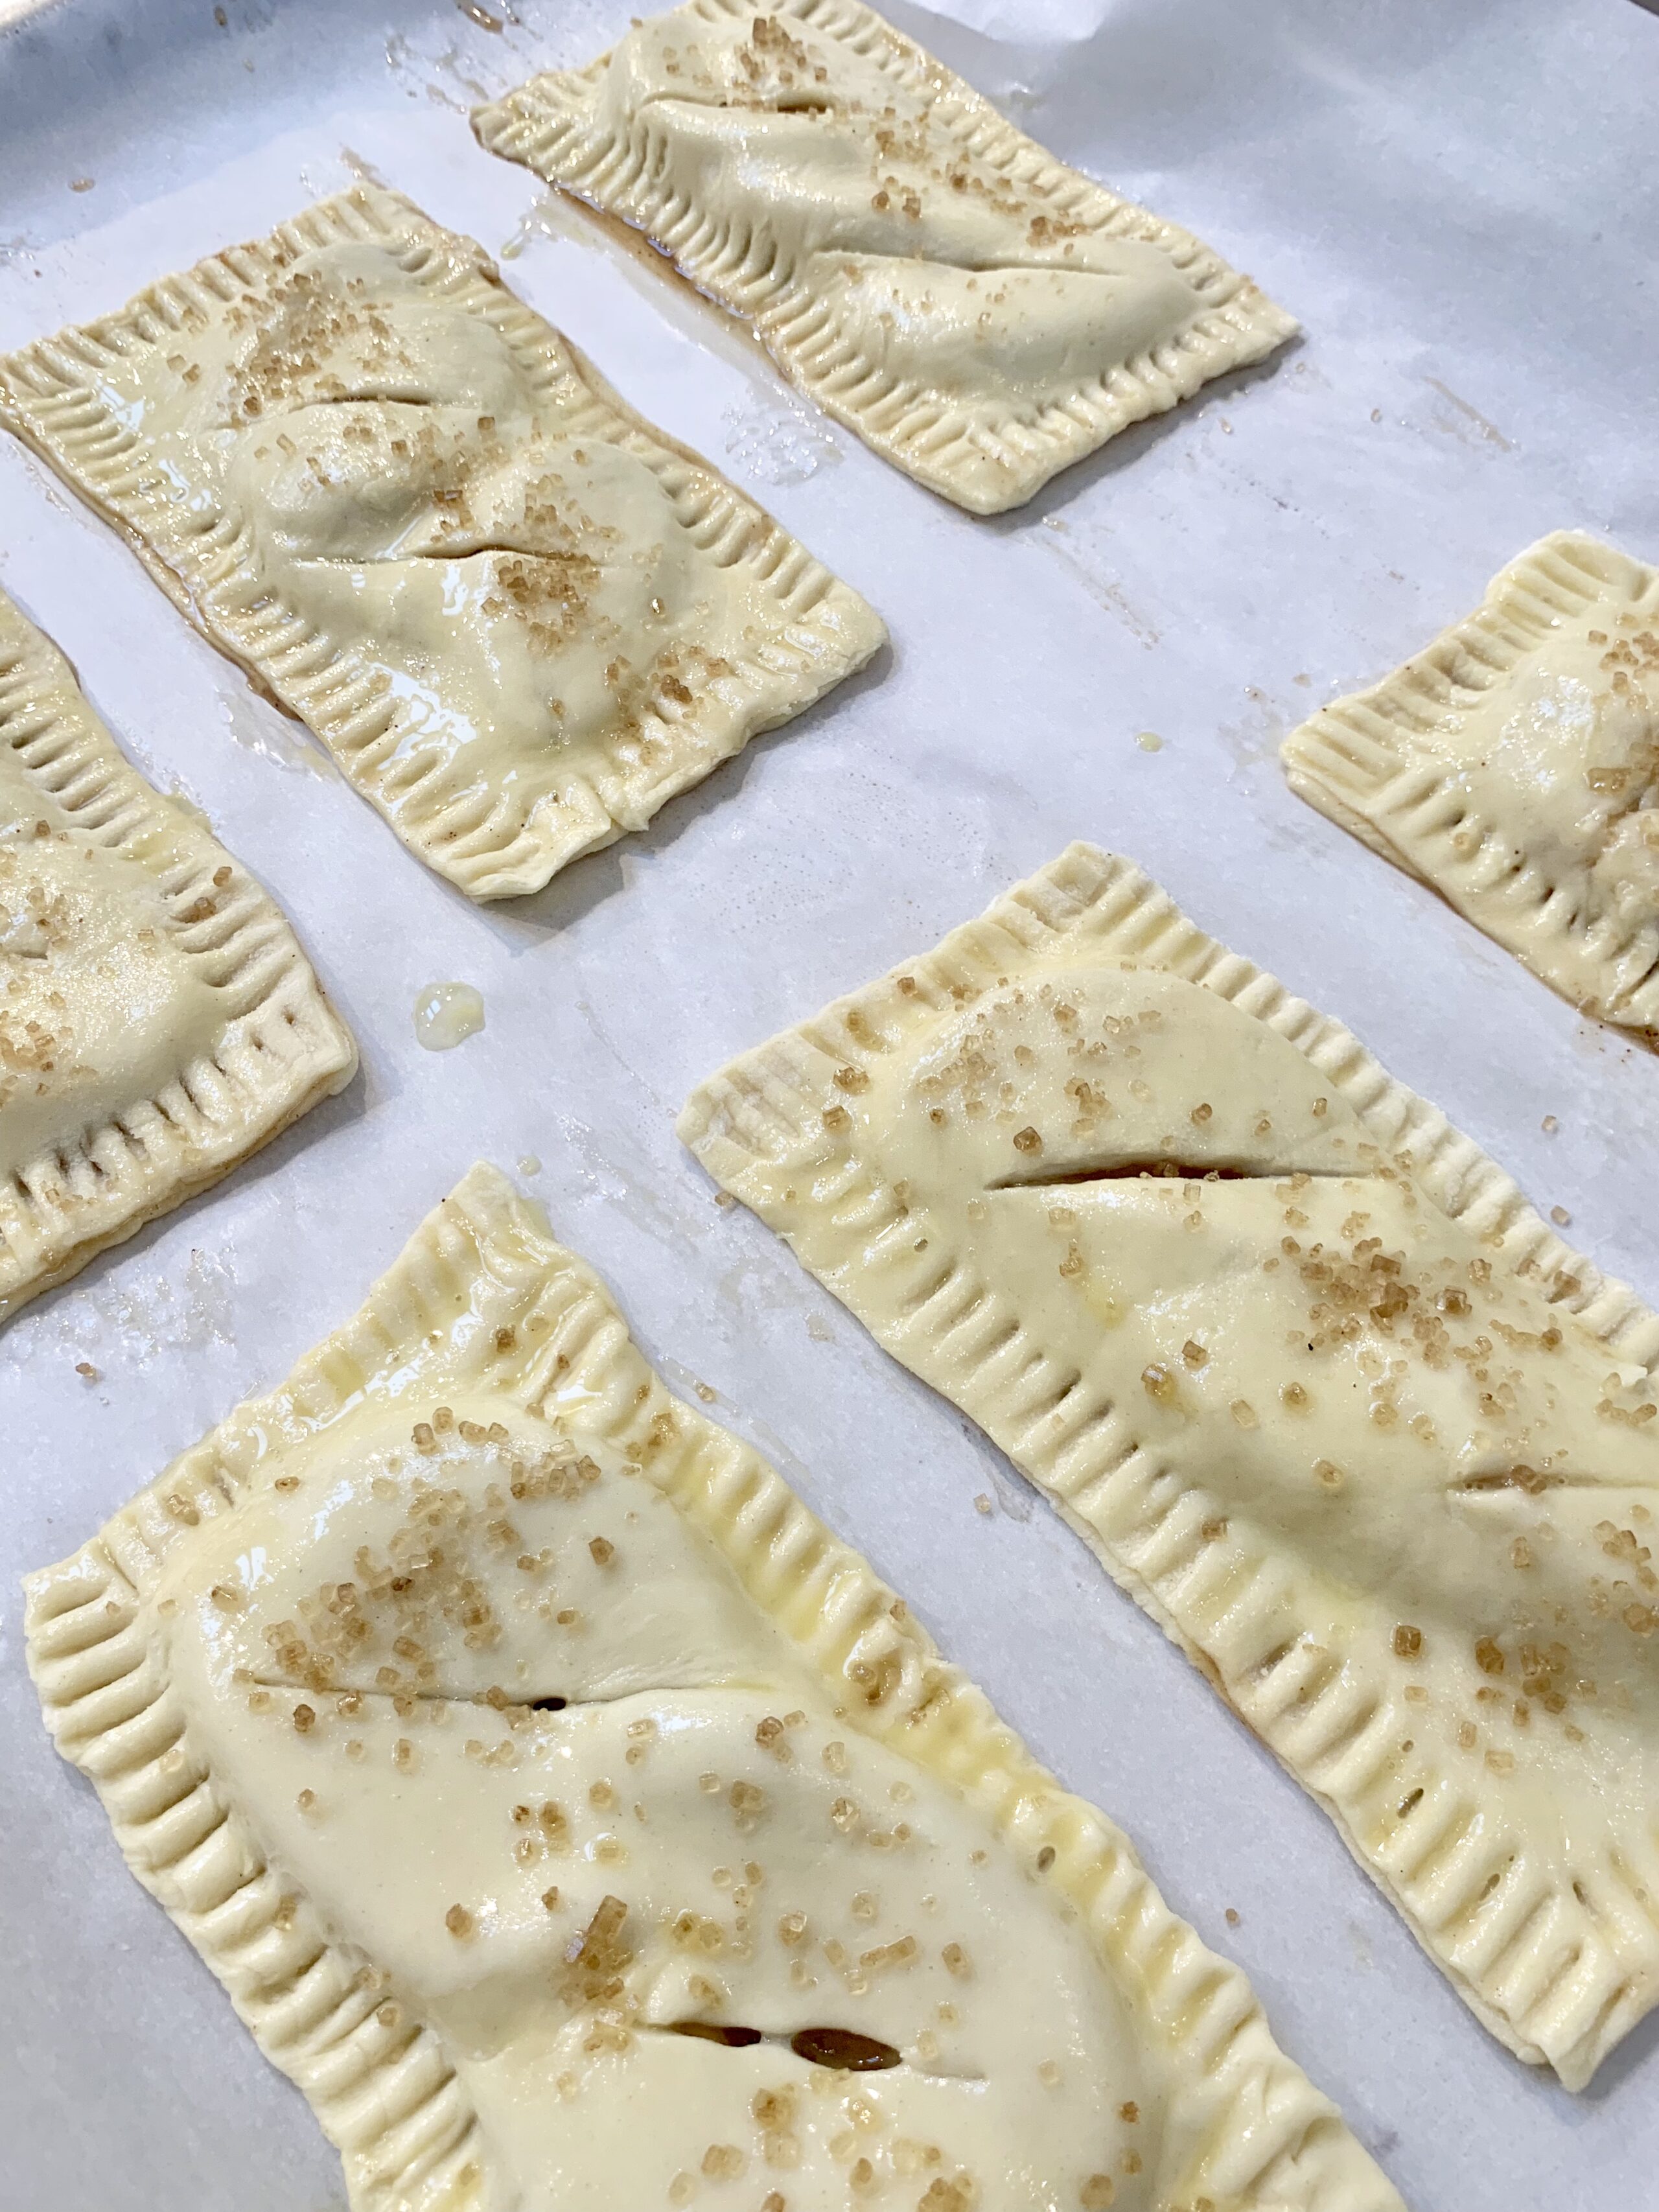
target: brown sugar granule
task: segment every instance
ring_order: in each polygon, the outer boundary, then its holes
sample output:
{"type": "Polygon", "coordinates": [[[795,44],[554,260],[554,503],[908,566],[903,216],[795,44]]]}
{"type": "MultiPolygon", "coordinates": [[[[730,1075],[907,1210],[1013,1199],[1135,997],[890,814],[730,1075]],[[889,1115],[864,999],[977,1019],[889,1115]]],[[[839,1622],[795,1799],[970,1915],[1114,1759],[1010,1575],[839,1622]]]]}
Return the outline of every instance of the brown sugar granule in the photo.
{"type": "Polygon", "coordinates": [[[308,1788],[300,1790],[296,1799],[296,1804],[301,1812],[309,1812],[313,1809],[317,1802],[316,1793],[308,1788]]]}
{"type": "Polygon", "coordinates": [[[960,1942],[953,1942],[944,1946],[941,1954],[943,1962],[951,1974],[958,1978],[966,1978],[972,1973],[971,1963],[964,1948],[960,1942]]]}
{"type": "Polygon", "coordinates": [[[1042,1149],[1042,1139],[1040,1133],[1034,1126],[1028,1125],[1014,1134],[1012,1140],[1015,1148],[1023,1153],[1032,1154],[1042,1149]]]}
{"type": "Polygon", "coordinates": [[[1143,1369],[1141,1379],[1146,1393],[1157,1401],[1164,1404],[1173,1403],[1178,1395],[1176,1377],[1167,1367],[1158,1363],[1151,1363],[1143,1369]]]}
{"type": "Polygon", "coordinates": [[[1504,1673],[1505,1666],[1505,1656],[1495,1639],[1489,1635],[1480,1638],[1475,1646],[1475,1656],[1478,1664],[1484,1672],[1495,1674],[1504,1673]]]}
{"type": "Polygon", "coordinates": [[[608,1893],[596,1909],[586,1929],[573,1941],[565,1955],[573,1963],[596,1967],[606,1966],[615,1956],[617,1941],[627,1916],[627,1906],[624,1901],[608,1893]]]}
{"type": "Polygon", "coordinates": [[[1206,1348],[1190,1338],[1182,1345],[1182,1357],[1185,1364],[1195,1370],[1202,1367],[1206,1364],[1209,1355],[1206,1348]]]}
{"type": "Polygon", "coordinates": [[[1314,1472],[1316,1478],[1323,1487],[1333,1491],[1340,1487],[1344,1479],[1341,1469],[1328,1459],[1321,1459],[1315,1463],[1314,1472]]]}
{"type": "Polygon", "coordinates": [[[1402,1658],[1411,1658],[1419,1655],[1422,1650],[1423,1639],[1420,1629],[1410,1624],[1397,1625],[1393,1632],[1393,1648],[1395,1655],[1402,1658]]]}
{"type": "Polygon", "coordinates": [[[99,1371],[92,1363],[84,1360],[76,1364],[75,1371],[88,1382],[99,1380],[99,1371]]]}
{"type": "Polygon", "coordinates": [[[293,1716],[293,1724],[296,1731],[303,1734],[310,1731],[315,1724],[316,1715],[313,1708],[307,1704],[302,1703],[295,1706],[293,1716]]]}
{"type": "Polygon", "coordinates": [[[798,2100],[798,2091],[792,2083],[773,2089],[763,2088],[757,2091],[750,2101],[750,2114],[757,2124],[768,2132],[785,2131],[793,2124],[798,2100]]]}
{"type": "Polygon", "coordinates": [[[747,2162],[744,2154],[735,2146],[727,2144],[712,2144],[706,2149],[700,2168],[705,2177],[716,2181],[734,2179],[740,2177],[745,2169],[747,2162]]]}
{"type": "Polygon", "coordinates": [[[1127,2124],[1133,2124],[1138,2123],[1139,2117],[1138,2104],[1133,2100],[1122,2103],[1119,2109],[1119,2116],[1127,2124]]]}
{"type": "Polygon", "coordinates": [[[541,1893],[540,1901],[544,1909],[550,1911],[558,1910],[561,1903],[561,1893],[556,1886],[551,1886],[541,1893]]]}
{"type": "Polygon", "coordinates": [[[464,1906],[457,1902],[449,1908],[445,1916],[445,1925],[453,1936],[458,1939],[464,1939],[471,1934],[474,1925],[472,1914],[464,1906]]]}
{"type": "Polygon", "coordinates": [[[893,1942],[867,1950],[860,1955],[859,1964],[866,1972],[882,1972],[890,1967],[908,1966],[913,1963],[920,1954],[920,1948],[914,1937],[907,1936],[893,1942]]]}
{"type": "Polygon", "coordinates": [[[591,1555],[597,1565],[603,1567],[608,1565],[615,1556],[615,1546],[605,1538],[597,1536],[590,1540],[588,1548],[591,1555]]]}
{"type": "Polygon", "coordinates": [[[1232,1401],[1230,1408],[1233,1419],[1241,1428],[1250,1430],[1258,1426],[1257,1417],[1254,1410],[1248,1401],[1239,1399],[1232,1401]]]}
{"type": "Polygon", "coordinates": [[[1097,2172],[1085,2181],[1079,2193],[1079,2203],[1083,2212],[1107,2212],[1115,2202],[1115,2186],[1109,2175],[1097,2172]]]}

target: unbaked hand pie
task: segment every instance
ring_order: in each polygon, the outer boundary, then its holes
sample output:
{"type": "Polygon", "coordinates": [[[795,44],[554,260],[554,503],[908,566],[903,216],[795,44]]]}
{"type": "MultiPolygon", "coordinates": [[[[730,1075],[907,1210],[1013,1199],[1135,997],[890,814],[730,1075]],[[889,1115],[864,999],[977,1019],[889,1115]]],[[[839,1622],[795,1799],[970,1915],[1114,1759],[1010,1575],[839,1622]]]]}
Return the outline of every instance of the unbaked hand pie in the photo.
{"type": "Polygon", "coordinates": [[[571,859],[621,836],[761,732],[788,720],[872,657],[885,635],[873,611],[714,470],[635,416],[569,343],[509,292],[476,243],[441,228],[398,195],[362,185],[143,293],[119,313],[0,358],[0,416],[128,538],[182,612],[311,728],[419,857],[477,899],[533,891],[571,859]]]}
{"type": "Polygon", "coordinates": [[[193,812],[156,792],[125,759],[57,651],[0,592],[0,1319],[222,1176],[353,1076],[357,1054],[282,914],[193,812]]]}
{"type": "Polygon", "coordinates": [[[922,483],[976,514],[1009,509],[1133,422],[1173,407],[1218,374],[1260,360],[1295,332],[1296,322],[1198,240],[1053,159],[944,66],[858,0],[697,0],[641,23],[590,68],[544,75],[473,115],[483,143],[642,231],[698,289],[750,323],[785,374],[832,416],[922,483]]]}
{"type": "Polygon", "coordinates": [[[1659,572],[1582,533],[1560,532],[1540,541],[1492,580],[1481,607],[1369,692],[1335,701],[1287,738],[1281,753],[1291,789],[1401,868],[1419,877],[1586,1014],[1651,1034],[1659,1032],[1659,572]]]}
{"type": "Polygon", "coordinates": [[[664,1391],[599,1283],[494,1170],[477,1168],[428,1219],[362,1310],[270,1397],[245,1406],[28,1593],[29,1662],[58,1747],[96,1781],[130,1863],[204,1956],[270,2057],[302,2087],[343,2157],[355,2212],[639,2212],[695,2204],[739,2212],[1401,2212],[1400,2201],[1327,2103],[1276,2048],[1246,1983],[1164,1906],[1121,1834],[1044,1773],[860,1558],[829,1534],[751,1450],[664,1391]]]}
{"type": "Polygon", "coordinates": [[[1382,1070],[1351,1035],[1194,928],[1135,867],[1080,844],[927,955],[735,1063],[690,1101],[681,1133],[721,1183],[756,1210],[898,1358],[981,1422],[1320,1802],[1480,2019],[1511,2048],[1576,2087],[1659,1996],[1659,1574],[1651,1558],[1659,1528],[1659,1319],[1565,1248],[1496,1164],[1382,1070]]]}

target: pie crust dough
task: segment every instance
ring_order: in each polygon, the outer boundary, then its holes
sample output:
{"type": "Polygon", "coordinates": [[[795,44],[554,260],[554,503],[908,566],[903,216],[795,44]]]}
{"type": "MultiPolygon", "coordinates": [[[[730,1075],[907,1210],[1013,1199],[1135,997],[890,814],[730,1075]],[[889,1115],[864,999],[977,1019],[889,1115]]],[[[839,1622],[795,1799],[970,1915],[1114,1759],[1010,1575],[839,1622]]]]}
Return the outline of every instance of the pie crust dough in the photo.
{"type": "Polygon", "coordinates": [[[1652,1565],[1659,1319],[1562,1244],[1501,1170],[1330,1021],[1199,930],[1133,865],[1079,844],[932,952],[735,1063],[692,1097],[680,1133],[719,1181],[762,1216],[896,1356],[981,1424],[1316,1799],[1480,2019],[1513,2050],[1577,2087],[1659,1996],[1659,1577],[1652,1565]]]}
{"type": "Polygon", "coordinates": [[[1586,1014],[1652,1034],[1659,1031],[1659,572],[1582,533],[1559,532],[1539,542],[1494,579],[1480,609],[1369,692],[1334,702],[1290,737],[1281,752],[1294,791],[1402,869],[1419,877],[1586,1014]]]}
{"type": "Polygon", "coordinates": [[[824,1529],[753,1451],[668,1394],[635,1348],[605,1288],[495,1170],[477,1167],[426,1223],[359,1313],[266,1399],[246,1405],[27,1594],[29,1663],[59,1749],[95,1780],[130,1863],[212,1966],[269,2057],[301,2087],[342,2154],[357,2212],[631,2212],[697,2202],[823,2212],[867,2201],[928,2212],[1116,2206],[1120,2212],[1401,2212],[1400,2200],[1324,2100],[1277,2048],[1243,1978],[1167,1911],[1122,1835],[1046,1774],[862,1559],[824,1529]],[[790,2039],[825,2027],[874,2039],[903,2063],[862,2075],[807,2063],[790,2039]],[[744,2048],[671,2031],[688,2022],[755,2031],[744,2048]]]}
{"type": "Polygon", "coordinates": [[[644,233],[696,287],[750,324],[786,375],[833,416],[923,484],[979,514],[1018,507],[1056,473],[1140,418],[1172,408],[1213,376],[1263,358],[1297,331],[1296,322],[1199,240],[1054,160],[942,64],[857,0],[697,0],[642,23],[590,68],[541,76],[472,117],[481,143],[644,233]]]}
{"type": "Polygon", "coordinates": [[[399,196],[362,185],[144,292],[119,313],[0,358],[0,416],[119,529],[183,613],[323,739],[347,775],[420,857],[475,899],[534,891],[568,861],[635,829],[760,732],[786,722],[871,659],[886,635],[875,612],[706,464],[635,416],[568,342],[506,289],[481,247],[435,225],[399,196]]]}
{"type": "Polygon", "coordinates": [[[357,1052],[277,908],[191,811],[157,793],[126,761],[85,698],[64,659],[0,592],[0,1320],[225,1174],[353,1076],[357,1052]]]}

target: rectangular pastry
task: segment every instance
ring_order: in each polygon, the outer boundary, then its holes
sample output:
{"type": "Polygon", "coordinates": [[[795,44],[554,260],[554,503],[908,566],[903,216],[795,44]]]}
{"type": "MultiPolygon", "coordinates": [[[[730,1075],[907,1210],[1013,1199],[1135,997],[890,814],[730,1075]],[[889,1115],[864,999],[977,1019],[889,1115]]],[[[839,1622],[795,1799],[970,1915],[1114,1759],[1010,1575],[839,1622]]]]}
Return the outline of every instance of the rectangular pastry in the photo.
{"type": "Polygon", "coordinates": [[[1659,1036],[1659,571],[1579,532],[1559,532],[1540,541],[1492,580],[1481,607],[1368,692],[1334,701],[1286,739],[1281,753],[1291,788],[1398,866],[1417,876],[1585,1014],[1659,1036]]]}
{"type": "Polygon", "coordinates": [[[750,325],[782,372],[824,410],[924,485],[979,514],[1021,505],[1053,476],[1139,419],[1172,408],[1212,377],[1261,359],[1296,331],[1292,319],[1198,240],[1054,160],[937,60],[857,0],[696,0],[641,23],[591,67],[544,75],[473,114],[481,143],[643,233],[695,286],[750,325]]]}
{"type": "Polygon", "coordinates": [[[885,638],[879,618],[746,497],[633,413],[569,343],[507,290],[481,247],[431,222],[398,194],[362,185],[151,287],[118,313],[0,358],[0,417],[120,530],[182,612],[320,738],[353,783],[426,863],[478,900],[534,891],[572,859],[635,829],[759,732],[786,722],[870,659],[885,638]]]}
{"type": "Polygon", "coordinates": [[[871,2201],[905,2212],[1402,2212],[1398,2197],[1326,2101],[1279,2051],[1244,1979],[1167,1910],[1121,1832],[1055,1784],[862,1559],[823,1528],[752,1450],[666,1393],[600,1283],[493,1169],[478,1167],[430,1217],[360,1311],[266,1398],[243,1406],[27,1594],[28,1662],[58,1748],[94,1778],[130,1863],[206,1960],[269,2057],[301,2086],[343,2157],[354,2212],[568,2212],[726,2203],[758,2212],[837,2212],[871,2201]]]}
{"type": "Polygon", "coordinates": [[[216,1181],[352,1078],[357,1052],[281,912],[192,811],[159,793],[125,760],[53,646],[0,592],[0,1319],[216,1181]]]}
{"type": "Polygon", "coordinates": [[[981,1424],[1316,1798],[1486,2026],[1575,2089],[1659,1997],[1659,1576],[1651,1562],[1659,1475],[1659,1319],[1560,1243],[1499,1167],[1381,1068],[1351,1035],[1198,929],[1133,865],[1079,844],[930,952],[737,1061],[689,1101],[680,1133],[719,1182],[754,1209],[901,1360],[981,1424]]]}

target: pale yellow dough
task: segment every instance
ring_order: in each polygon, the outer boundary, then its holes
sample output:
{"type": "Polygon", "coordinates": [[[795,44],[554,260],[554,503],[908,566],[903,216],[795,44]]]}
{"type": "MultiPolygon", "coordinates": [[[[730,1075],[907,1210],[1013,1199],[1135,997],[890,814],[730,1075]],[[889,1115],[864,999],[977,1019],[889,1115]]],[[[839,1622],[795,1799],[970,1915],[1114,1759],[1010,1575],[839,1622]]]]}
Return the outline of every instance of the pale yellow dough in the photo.
{"type": "Polygon", "coordinates": [[[1291,789],[1404,870],[1419,877],[1583,1012],[1608,1022],[1659,1035],[1659,571],[1580,533],[1559,532],[1537,543],[1493,580],[1480,608],[1370,691],[1335,701],[1287,738],[1281,753],[1291,789]]]}
{"type": "Polygon", "coordinates": [[[191,812],[155,792],[125,760],[81,692],[64,658],[0,592],[0,1320],[222,1175],[352,1077],[356,1044],[328,1004],[297,941],[275,905],[191,812]]]}
{"type": "Polygon", "coordinates": [[[1176,405],[1212,377],[1262,358],[1296,331],[1293,319],[1199,240],[1058,162],[930,55],[857,0],[697,0],[636,27],[588,69],[546,74],[473,115],[483,143],[645,233],[699,289],[750,323],[784,373],[830,413],[922,483],[976,514],[1009,509],[1133,422],[1176,405]]]}
{"type": "Polygon", "coordinates": [[[750,1449],[663,1390],[600,1284],[495,1170],[477,1167],[429,1218],[362,1310],[270,1397],[245,1406],[28,1594],[28,1661],[59,1748],[94,1778],[129,1861],[219,1975],[266,2052],[301,2086],[343,2155],[356,2212],[616,2212],[698,2204],[842,2212],[850,2202],[941,2212],[1401,2212],[1400,2200],[1324,2100],[1278,2050],[1243,1979],[1166,1910],[1121,1834],[1044,1773],[860,1558],[828,1533],[750,1449]],[[901,2062],[863,2074],[809,2063],[791,2039],[811,2027],[856,2033],[901,2062]],[[755,2031],[741,2048],[673,2032],[689,2022],[755,2031]]]}
{"type": "Polygon", "coordinates": [[[872,658],[886,635],[874,611],[711,468],[635,416],[568,342],[508,292],[483,251],[388,191],[362,185],[142,294],[118,314],[0,358],[0,416],[126,536],[183,612],[306,722],[420,858],[479,900],[535,890],[570,860],[635,829],[760,732],[787,721],[872,658]]]}
{"type": "Polygon", "coordinates": [[[1350,1035],[1198,930],[1132,865],[1079,844],[930,953],[738,1061],[696,1092],[680,1121],[685,1141],[908,1366],[979,1419],[1318,1800],[1481,2020],[1516,2052],[1577,2087],[1659,1996],[1659,1580],[1650,1559],[1659,1498],[1659,1320],[1561,1244],[1497,1165],[1380,1068],[1350,1035]]]}

